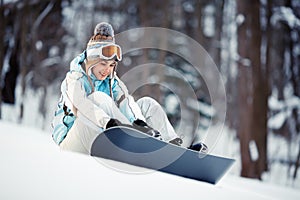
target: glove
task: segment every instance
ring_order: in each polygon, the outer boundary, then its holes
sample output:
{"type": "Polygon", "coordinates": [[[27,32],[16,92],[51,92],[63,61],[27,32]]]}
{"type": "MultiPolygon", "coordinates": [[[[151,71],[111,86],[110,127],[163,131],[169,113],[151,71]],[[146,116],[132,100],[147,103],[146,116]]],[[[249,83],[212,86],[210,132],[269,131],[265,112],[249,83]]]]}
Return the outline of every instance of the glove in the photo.
{"type": "Polygon", "coordinates": [[[111,118],[106,125],[106,129],[113,127],[122,126],[133,128],[131,125],[121,123],[119,120],[112,118],[111,118]]]}
{"type": "Polygon", "coordinates": [[[138,119],[133,122],[133,127],[138,130],[147,134],[156,138],[157,138],[161,139],[161,135],[158,131],[147,125],[147,123],[142,120],[138,119]]]}

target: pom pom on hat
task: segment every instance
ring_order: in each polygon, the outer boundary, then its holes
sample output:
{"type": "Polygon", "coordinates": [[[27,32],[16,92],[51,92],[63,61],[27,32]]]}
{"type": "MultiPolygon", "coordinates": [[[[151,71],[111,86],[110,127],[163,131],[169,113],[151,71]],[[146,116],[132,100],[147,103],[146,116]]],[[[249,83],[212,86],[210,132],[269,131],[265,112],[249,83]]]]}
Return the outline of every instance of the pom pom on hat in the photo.
{"type": "Polygon", "coordinates": [[[112,27],[109,23],[104,22],[100,22],[102,23],[97,24],[94,30],[94,35],[101,35],[109,37],[108,36],[114,37],[114,31],[112,27]]]}

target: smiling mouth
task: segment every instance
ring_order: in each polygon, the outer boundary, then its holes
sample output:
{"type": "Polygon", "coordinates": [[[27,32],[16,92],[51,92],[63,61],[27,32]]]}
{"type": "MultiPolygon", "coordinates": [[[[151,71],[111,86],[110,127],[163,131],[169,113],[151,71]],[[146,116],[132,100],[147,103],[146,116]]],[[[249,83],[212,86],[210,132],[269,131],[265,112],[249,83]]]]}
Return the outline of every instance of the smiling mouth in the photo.
{"type": "Polygon", "coordinates": [[[102,72],[98,73],[102,76],[107,76],[109,74],[105,73],[100,73],[102,72]]]}

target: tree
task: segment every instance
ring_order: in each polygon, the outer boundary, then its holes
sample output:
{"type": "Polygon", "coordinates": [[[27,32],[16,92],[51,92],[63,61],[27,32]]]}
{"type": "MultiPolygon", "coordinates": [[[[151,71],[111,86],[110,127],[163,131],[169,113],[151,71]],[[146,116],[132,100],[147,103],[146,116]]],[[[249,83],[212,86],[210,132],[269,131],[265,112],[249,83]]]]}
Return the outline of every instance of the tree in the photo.
{"type": "MultiPolygon", "coordinates": [[[[0,63],[0,120],[2,117],[2,111],[1,107],[2,103],[2,80],[2,74],[4,59],[4,40],[5,30],[6,29],[2,28],[0,30],[0,63]]],[[[0,21],[1,27],[5,27],[4,13],[4,9],[3,0],[1,0],[0,3],[0,21]]]]}
{"type": "Polygon", "coordinates": [[[237,131],[240,142],[241,162],[242,164],[241,175],[247,177],[255,177],[253,169],[253,163],[250,156],[249,145],[252,136],[251,133],[251,127],[252,101],[251,97],[252,93],[251,80],[251,71],[248,65],[249,53],[247,50],[249,46],[249,39],[247,34],[248,24],[245,20],[249,20],[249,11],[248,7],[251,2],[247,1],[239,1],[237,6],[238,12],[238,16],[241,21],[238,28],[238,51],[239,57],[238,72],[238,76],[237,80],[238,84],[238,114],[240,121],[238,124],[237,131]]]}
{"type": "Polygon", "coordinates": [[[253,111],[251,129],[255,143],[257,147],[258,153],[258,157],[255,163],[255,172],[257,177],[260,178],[262,173],[267,170],[267,125],[268,103],[268,80],[267,71],[263,66],[261,62],[261,58],[262,34],[260,20],[261,20],[260,9],[260,0],[252,2],[250,9],[251,14],[250,29],[251,33],[250,52],[250,56],[252,72],[253,96],[253,111]]]}
{"type": "Polygon", "coordinates": [[[239,96],[239,116],[240,122],[238,126],[238,134],[240,142],[242,165],[241,175],[246,177],[259,178],[260,180],[262,172],[266,170],[267,156],[266,148],[267,132],[267,86],[266,81],[267,79],[261,64],[261,38],[262,36],[260,24],[260,0],[252,1],[238,1],[238,17],[241,23],[238,28],[238,42],[239,64],[238,86],[239,96]]]}
{"type": "Polygon", "coordinates": [[[283,123],[275,127],[270,127],[270,132],[283,136],[283,138],[287,140],[288,145],[283,147],[288,149],[288,153],[283,161],[289,165],[288,174],[291,174],[291,166],[295,163],[295,168],[293,176],[295,179],[299,165],[300,153],[300,147],[296,159],[292,155],[295,150],[290,148],[292,143],[300,132],[300,127],[299,112],[300,106],[294,105],[289,103],[292,99],[300,101],[299,78],[300,73],[299,66],[299,53],[295,50],[300,47],[299,40],[300,35],[299,34],[300,30],[299,21],[300,16],[299,9],[299,1],[272,0],[267,5],[268,21],[267,33],[268,37],[267,56],[267,67],[269,70],[269,82],[272,87],[270,89],[270,94],[279,102],[285,105],[281,108],[272,108],[269,114],[271,119],[272,119],[279,115],[285,115],[283,123]]]}

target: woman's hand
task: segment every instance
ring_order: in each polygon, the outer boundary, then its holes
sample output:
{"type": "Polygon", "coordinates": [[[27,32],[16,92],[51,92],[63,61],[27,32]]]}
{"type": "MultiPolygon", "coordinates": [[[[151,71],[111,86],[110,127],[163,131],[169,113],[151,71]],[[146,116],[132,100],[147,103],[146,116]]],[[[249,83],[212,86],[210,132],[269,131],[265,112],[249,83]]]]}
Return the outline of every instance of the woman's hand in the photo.
{"type": "Polygon", "coordinates": [[[153,137],[161,139],[161,135],[158,131],[147,125],[147,123],[142,120],[138,119],[133,122],[133,127],[138,130],[147,134],[153,137]]]}
{"type": "Polygon", "coordinates": [[[131,125],[121,123],[119,120],[112,118],[111,118],[106,125],[106,129],[113,127],[122,126],[133,128],[131,125]]]}

